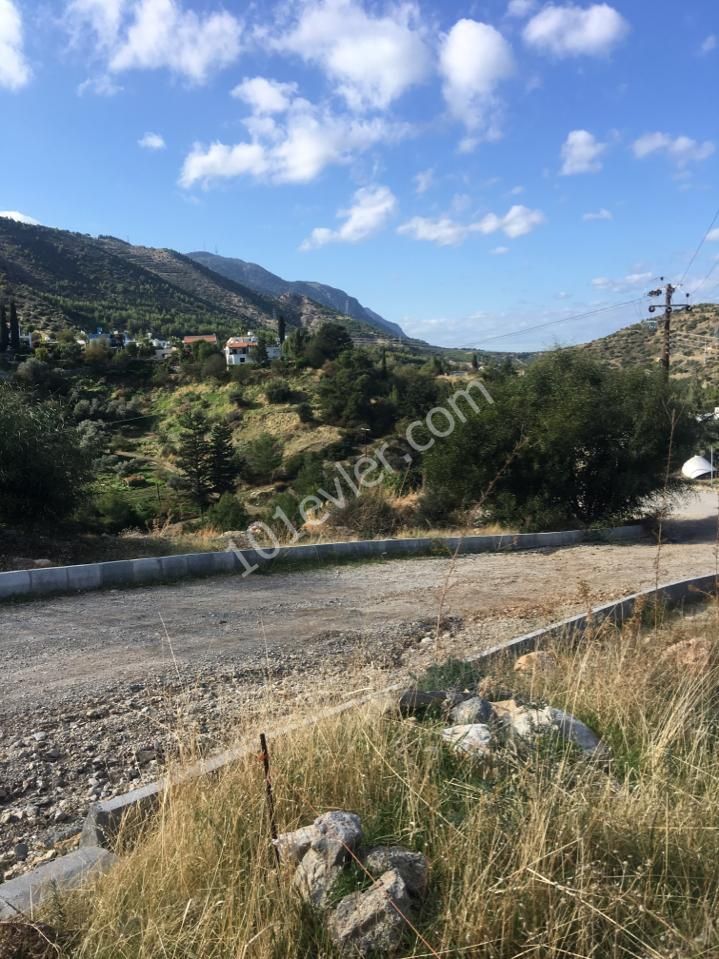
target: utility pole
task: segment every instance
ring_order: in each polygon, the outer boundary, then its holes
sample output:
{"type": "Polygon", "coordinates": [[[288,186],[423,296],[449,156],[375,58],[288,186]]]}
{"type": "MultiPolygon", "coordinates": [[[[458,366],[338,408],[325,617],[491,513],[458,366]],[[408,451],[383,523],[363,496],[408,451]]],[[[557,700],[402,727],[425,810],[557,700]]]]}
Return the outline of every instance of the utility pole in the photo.
{"type": "MultiPolygon", "coordinates": [[[[664,295],[664,319],[662,335],[661,363],[665,377],[668,379],[670,367],[671,333],[671,322],[672,316],[676,311],[692,310],[689,304],[677,307],[673,305],[673,297],[678,288],[667,282],[665,287],[649,291],[648,296],[657,297],[664,295]]],[[[649,306],[649,313],[654,313],[658,307],[653,304],[649,306]]],[[[664,282],[664,277],[660,277],[661,282],[664,282]]]]}

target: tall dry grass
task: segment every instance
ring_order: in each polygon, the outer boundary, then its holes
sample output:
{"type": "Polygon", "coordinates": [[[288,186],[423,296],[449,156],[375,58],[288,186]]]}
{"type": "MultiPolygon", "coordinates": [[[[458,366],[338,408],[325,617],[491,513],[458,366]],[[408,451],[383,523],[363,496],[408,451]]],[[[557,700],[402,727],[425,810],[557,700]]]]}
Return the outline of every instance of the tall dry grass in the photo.
{"type": "MultiPolygon", "coordinates": [[[[715,667],[701,675],[682,672],[661,662],[661,649],[699,631],[716,641],[715,613],[660,629],[644,630],[638,622],[622,631],[599,632],[574,652],[557,648],[558,668],[535,679],[515,675],[509,662],[493,674],[528,700],[549,702],[586,720],[606,738],[615,757],[607,770],[581,760],[571,748],[549,738],[525,748],[499,748],[491,764],[478,765],[453,754],[441,743],[438,724],[403,721],[396,712],[367,707],[270,742],[279,829],[293,829],[332,807],[359,812],[368,842],[399,843],[426,853],[431,865],[430,893],[417,921],[424,943],[409,928],[402,956],[475,956],[496,959],[590,957],[597,959],[684,959],[719,956],[719,753],[717,749],[719,670],[715,667]]],[[[82,892],[55,903],[53,918],[75,932],[70,954],[77,959],[197,959],[270,959],[335,956],[320,918],[303,907],[291,891],[288,872],[276,870],[270,848],[261,763],[250,756],[213,781],[197,782],[167,795],[158,814],[109,875],[82,892]]]]}

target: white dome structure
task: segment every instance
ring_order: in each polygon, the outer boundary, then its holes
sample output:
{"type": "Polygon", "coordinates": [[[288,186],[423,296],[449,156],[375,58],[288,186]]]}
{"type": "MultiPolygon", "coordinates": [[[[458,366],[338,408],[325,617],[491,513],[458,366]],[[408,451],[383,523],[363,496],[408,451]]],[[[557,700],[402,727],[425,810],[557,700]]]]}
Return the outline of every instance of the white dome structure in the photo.
{"type": "Polygon", "coordinates": [[[712,473],[712,465],[703,457],[697,455],[685,462],[682,468],[682,475],[687,478],[693,480],[711,477],[712,473]]]}

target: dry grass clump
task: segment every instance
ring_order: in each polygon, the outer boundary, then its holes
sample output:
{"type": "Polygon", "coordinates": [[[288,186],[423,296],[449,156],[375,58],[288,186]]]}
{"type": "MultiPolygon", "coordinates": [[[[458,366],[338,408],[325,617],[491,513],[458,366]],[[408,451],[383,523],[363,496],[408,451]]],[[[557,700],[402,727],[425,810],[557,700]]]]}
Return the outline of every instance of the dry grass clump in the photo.
{"type": "MultiPolygon", "coordinates": [[[[424,942],[408,929],[403,956],[563,959],[567,957],[666,959],[719,955],[719,834],[718,669],[683,674],[660,659],[661,649],[698,631],[696,625],[647,632],[638,627],[598,634],[574,653],[557,647],[558,668],[534,676],[513,674],[510,662],[494,674],[528,700],[545,701],[574,713],[606,737],[615,757],[609,769],[583,762],[572,748],[550,738],[523,749],[498,749],[492,762],[481,766],[450,752],[440,739],[438,725],[402,721],[396,713],[367,708],[270,742],[279,829],[293,829],[332,807],[359,812],[369,842],[399,843],[425,853],[430,861],[430,893],[417,923],[424,942]]],[[[251,959],[335,956],[320,917],[306,910],[293,895],[286,870],[276,871],[269,842],[261,764],[252,756],[225,772],[219,780],[200,782],[167,795],[157,818],[109,876],[61,903],[63,927],[78,930],[71,955],[79,959],[157,959],[251,959]]],[[[702,630],[715,642],[715,619],[707,617],[702,630]]]]}

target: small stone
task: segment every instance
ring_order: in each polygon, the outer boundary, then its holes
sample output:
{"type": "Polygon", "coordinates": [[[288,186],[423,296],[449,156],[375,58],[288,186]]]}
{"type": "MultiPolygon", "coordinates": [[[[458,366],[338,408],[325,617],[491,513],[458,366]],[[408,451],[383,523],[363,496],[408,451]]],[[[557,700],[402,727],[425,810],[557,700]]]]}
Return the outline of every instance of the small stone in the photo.
{"type": "Polygon", "coordinates": [[[491,704],[486,700],[480,697],[473,697],[462,702],[455,706],[450,710],[449,717],[455,725],[485,724],[493,717],[493,712],[491,704]]]}
{"type": "Polygon", "coordinates": [[[15,844],[13,851],[14,857],[17,862],[23,862],[27,859],[29,850],[27,843],[23,842],[19,842],[15,844]]]}
{"type": "Polygon", "coordinates": [[[305,854],[298,866],[292,881],[292,886],[303,898],[319,908],[324,908],[327,904],[329,894],[343,870],[343,864],[330,863],[321,851],[310,848],[305,854]]]}
{"type": "Polygon", "coordinates": [[[428,877],[428,865],[424,854],[410,851],[400,846],[378,846],[368,850],[363,857],[363,864],[371,875],[377,877],[393,869],[397,871],[405,882],[410,896],[417,898],[422,898],[426,892],[428,877]]]}
{"type": "Polygon", "coordinates": [[[390,870],[385,873],[365,891],[354,893],[342,899],[328,919],[328,929],[333,942],[346,954],[366,957],[372,955],[391,955],[401,944],[407,928],[405,919],[412,907],[406,884],[397,870],[390,870]]]}
{"type": "Polygon", "coordinates": [[[286,833],[281,834],[274,840],[274,844],[278,850],[280,858],[283,862],[299,863],[312,844],[313,840],[319,837],[319,832],[315,826],[308,826],[286,833]]]}
{"type": "Polygon", "coordinates": [[[484,756],[489,754],[492,735],[488,727],[484,724],[467,724],[463,725],[456,725],[442,730],[442,737],[454,750],[474,756],[484,756]]]}

